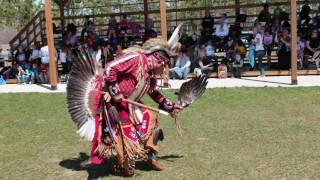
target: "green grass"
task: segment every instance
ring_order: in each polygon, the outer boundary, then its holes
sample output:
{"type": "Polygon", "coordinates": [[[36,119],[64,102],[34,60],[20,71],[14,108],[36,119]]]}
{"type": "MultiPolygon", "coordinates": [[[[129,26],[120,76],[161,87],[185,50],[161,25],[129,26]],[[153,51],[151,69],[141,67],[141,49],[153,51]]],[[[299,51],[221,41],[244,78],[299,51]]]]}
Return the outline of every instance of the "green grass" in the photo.
{"type": "MultiPolygon", "coordinates": [[[[177,136],[172,120],[162,116],[160,118],[160,123],[165,133],[165,140],[161,143],[160,162],[167,168],[164,172],[150,171],[142,162],[138,163],[138,172],[137,179],[284,179],[320,179],[320,153],[320,92],[318,88],[239,88],[237,89],[219,89],[209,90],[202,98],[181,114],[180,118],[184,132],[183,137],[177,136]]],[[[0,179],[85,179],[89,176],[98,176],[102,179],[116,179],[120,178],[110,174],[110,165],[96,167],[85,165],[86,155],[79,156],[79,152],[89,152],[89,143],[82,141],[75,132],[75,127],[69,117],[65,105],[64,94],[0,94],[0,179]]],[[[165,91],[165,95],[173,98],[173,91],[165,91]]]]}

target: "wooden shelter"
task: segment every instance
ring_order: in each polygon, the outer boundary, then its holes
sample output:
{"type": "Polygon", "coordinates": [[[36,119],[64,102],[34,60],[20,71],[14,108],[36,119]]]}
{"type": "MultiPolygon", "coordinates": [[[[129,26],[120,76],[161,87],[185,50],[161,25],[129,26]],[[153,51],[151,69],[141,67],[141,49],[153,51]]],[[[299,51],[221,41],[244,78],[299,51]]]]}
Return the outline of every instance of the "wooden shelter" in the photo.
{"type": "MultiPolygon", "coordinates": [[[[53,0],[56,5],[52,10],[53,14],[57,15],[52,18],[53,22],[60,24],[62,31],[65,29],[66,24],[72,22],[76,24],[77,28],[81,29],[83,26],[83,19],[87,16],[93,19],[97,27],[100,36],[105,36],[106,28],[106,18],[113,16],[119,16],[124,14],[136,17],[137,21],[141,23],[146,22],[147,18],[151,16],[154,18],[156,32],[161,32],[162,38],[166,39],[168,32],[172,32],[176,25],[184,21],[188,29],[194,24],[199,25],[203,16],[207,10],[216,18],[223,13],[228,13],[229,23],[232,23],[237,15],[243,13],[247,14],[247,22],[241,25],[245,29],[252,26],[262,5],[251,1],[244,3],[239,0],[224,1],[202,0],[162,0],[158,1],[154,0],[148,0],[138,1],[131,3],[133,1],[121,1],[125,3],[110,3],[96,4],[92,7],[78,6],[73,5],[73,0],[53,0]],[[103,9],[100,11],[97,9],[103,9]]],[[[54,41],[53,36],[50,36],[50,31],[43,32],[43,29],[53,29],[50,26],[50,13],[46,13],[44,18],[40,11],[34,20],[38,19],[39,23],[32,21],[24,28],[24,33],[22,30],[11,42],[11,44],[18,42],[17,44],[21,44],[25,42],[29,44],[36,40],[47,41],[48,45],[54,41]],[[45,18],[47,22],[45,26],[42,22],[45,18]],[[41,31],[38,33],[38,28],[41,31]]],[[[291,18],[292,46],[292,67],[290,72],[283,72],[291,75],[293,84],[297,83],[296,44],[296,29],[297,5],[303,4],[303,1],[285,1],[279,0],[279,2],[269,4],[271,8],[278,6],[291,7],[291,18]]],[[[52,5],[51,0],[45,0],[45,11],[50,12],[52,5]]],[[[310,0],[309,3],[319,3],[318,0],[310,0]]],[[[54,90],[56,82],[51,82],[54,90]]]]}

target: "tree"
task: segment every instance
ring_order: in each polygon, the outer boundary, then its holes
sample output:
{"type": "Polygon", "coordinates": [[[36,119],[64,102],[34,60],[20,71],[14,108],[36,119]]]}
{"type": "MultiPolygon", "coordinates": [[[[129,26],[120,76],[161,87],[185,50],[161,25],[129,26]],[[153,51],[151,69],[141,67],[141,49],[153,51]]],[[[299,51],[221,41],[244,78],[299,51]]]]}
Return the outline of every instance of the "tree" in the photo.
{"type": "Polygon", "coordinates": [[[16,28],[19,29],[29,22],[30,20],[36,13],[39,9],[39,4],[38,4],[32,0],[0,0],[0,25],[7,26],[11,26],[16,28]]]}

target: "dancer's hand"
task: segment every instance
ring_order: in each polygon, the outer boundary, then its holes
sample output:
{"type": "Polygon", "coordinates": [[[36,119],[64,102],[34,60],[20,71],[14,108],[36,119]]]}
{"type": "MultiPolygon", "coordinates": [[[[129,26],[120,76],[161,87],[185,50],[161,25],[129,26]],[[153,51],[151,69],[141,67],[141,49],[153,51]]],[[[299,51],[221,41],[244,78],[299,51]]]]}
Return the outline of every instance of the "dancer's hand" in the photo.
{"type": "Polygon", "coordinates": [[[124,94],[116,94],[118,95],[114,95],[112,99],[113,99],[113,101],[117,103],[122,102],[123,98],[124,99],[126,98],[122,95],[124,94]]]}

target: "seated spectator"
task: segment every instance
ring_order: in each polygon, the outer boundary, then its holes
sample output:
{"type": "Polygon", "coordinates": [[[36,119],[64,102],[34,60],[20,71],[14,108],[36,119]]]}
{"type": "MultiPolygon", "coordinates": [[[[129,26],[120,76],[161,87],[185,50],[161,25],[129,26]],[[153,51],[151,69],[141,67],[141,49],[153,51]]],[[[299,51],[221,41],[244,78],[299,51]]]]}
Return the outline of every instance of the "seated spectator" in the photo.
{"type": "Polygon", "coordinates": [[[241,78],[242,72],[243,63],[243,59],[240,54],[237,53],[235,57],[235,61],[232,64],[232,73],[233,77],[240,78],[241,78]]]}
{"type": "Polygon", "coordinates": [[[115,37],[118,35],[119,27],[118,28],[118,23],[114,15],[112,15],[110,21],[109,19],[108,27],[109,25],[108,32],[108,37],[110,40],[112,36],[115,37]]]}
{"type": "Polygon", "coordinates": [[[237,40],[235,46],[235,53],[240,54],[240,55],[243,60],[246,56],[246,50],[247,52],[246,47],[244,44],[242,40],[237,40]]]}
{"type": "Polygon", "coordinates": [[[24,67],[27,62],[27,57],[25,56],[27,56],[23,48],[20,46],[17,51],[15,55],[15,59],[16,59],[18,65],[20,65],[23,69],[24,67]]]}
{"type": "Polygon", "coordinates": [[[317,71],[320,71],[320,65],[319,67],[320,61],[320,50],[317,50],[314,54],[312,58],[311,57],[311,61],[316,63],[317,71]]]}
{"type": "Polygon", "coordinates": [[[212,39],[212,35],[213,31],[214,20],[209,11],[207,9],[205,13],[205,17],[202,18],[202,23],[201,21],[202,29],[202,35],[204,36],[203,38],[207,40],[210,39],[212,39]]]}
{"type": "Polygon", "coordinates": [[[5,64],[3,52],[1,51],[3,51],[0,47],[0,68],[6,67],[5,66],[5,64]]]}
{"type": "Polygon", "coordinates": [[[302,69],[303,67],[304,52],[305,46],[305,44],[302,40],[301,42],[301,37],[299,33],[297,36],[297,57],[298,69],[302,69]]]}
{"type": "Polygon", "coordinates": [[[266,26],[270,26],[271,24],[271,19],[272,21],[271,15],[269,11],[269,6],[266,2],[263,6],[263,10],[259,13],[258,18],[260,22],[266,22],[266,26]]]}
{"type": "MultiPolygon", "coordinates": [[[[72,24],[68,24],[67,28],[67,32],[66,45],[70,47],[74,47],[78,45],[78,43],[77,30],[75,25],[71,23],[72,24]]],[[[87,33],[89,28],[89,24],[93,24],[88,22],[88,25],[86,25],[87,27],[85,28],[85,32],[87,33]]],[[[84,40],[84,34],[82,38],[81,36],[82,39],[82,43],[84,40]]]]}
{"type": "Polygon", "coordinates": [[[126,33],[129,26],[128,23],[127,17],[124,13],[122,16],[121,14],[119,26],[120,26],[120,32],[126,33]]]}
{"type": "Polygon", "coordinates": [[[211,41],[209,41],[206,43],[205,50],[205,61],[208,62],[215,62],[214,65],[217,65],[217,62],[215,56],[215,51],[213,46],[212,45],[211,41]]]}
{"type": "Polygon", "coordinates": [[[154,28],[154,22],[152,18],[153,17],[148,16],[146,21],[145,24],[145,31],[143,39],[143,42],[147,41],[148,39],[157,37],[157,33],[155,32],[153,28],[154,28]]]}
{"type": "Polygon", "coordinates": [[[274,8],[273,17],[275,19],[279,19],[281,14],[282,10],[280,7],[280,5],[277,5],[275,9],[274,8]]]}
{"type": "Polygon", "coordinates": [[[260,32],[262,31],[262,24],[261,23],[257,18],[254,23],[254,27],[257,28],[257,31],[260,32]]]}
{"type": "Polygon", "coordinates": [[[256,27],[254,27],[253,30],[254,39],[253,41],[255,45],[255,56],[258,60],[258,68],[260,72],[260,77],[264,77],[265,75],[265,73],[263,63],[262,61],[265,54],[265,50],[263,44],[263,37],[261,33],[260,33],[256,27]]]}
{"type": "Polygon", "coordinates": [[[172,74],[172,78],[175,79],[178,77],[178,79],[187,79],[187,76],[190,71],[190,67],[191,63],[190,58],[186,55],[187,49],[183,48],[182,48],[180,53],[179,54],[175,64],[175,67],[169,70],[172,74]]]}
{"type": "Polygon", "coordinates": [[[215,26],[215,32],[214,41],[217,49],[221,49],[227,40],[227,38],[229,34],[229,29],[226,18],[226,17],[225,13],[220,19],[218,24],[216,25],[215,26]]]}
{"type": "Polygon", "coordinates": [[[196,65],[196,69],[195,67],[194,71],[197,75],[198,76],[202,74],[207,74],[213,72],[215,63],[214,59],[206,59],[205,52],[205,51],[204,47],[200,47],[198,51],[198,63],[196,65]]]}
{"type": "Polygon", "coordinates": [[[228,59],[228,61],[233,62],[235,59],[235,47],[232,39],[231,38],[230,36],[228,40],[225,48],[226,52],[226,59],[228,59]]]}
{"type": "Polygon", "coordinates": [[[301,26],[302,20],[306,20],[305,21],[303,24],[307,25],[307,27],[311,19],[311,17],[309,16],[311,9],[309,5],[309,1],[307,0],[305,0],[304,2],[304,6],[303,4],[302,9],[300,13],[299,12],[298,22],[298,26],[301,26]]]}
{"type": "Polygon", "coordinates": [[[119,43],[117,46],[116,55],[116,57],[118,57],[124,54],[122,47],[119,43]]]}
{"type": "Polygon", "coordinates": [[[278,45],[278,49],[277,53],[278,57],[278,65],[280,70],[288,70],[291,66],[291,55],[290,51],[291,43],[290,45],[291,40],[288,30],[283,30],[281,34],[279,34],[275,41],[278,45]]]}
{"type": "Polygon", "coordinates": [[[42,84],[47,84],[48,82],[48,78],[49,80],[48,75],[48,71],[46,65],[42,64],[40,65],[39,74],[39,83],[42,84]]]}
{"type": "Polygon", "coordinates": [[[269,29],[267,29],[264,31],[263,42],[266,53],[267,57],[268,68],[269,67],[271,66],[271,56],[273,45],[273,37],[269,29]]]}
{"type": "Polygon", "coordinates": [[[30,82],[33,84],[36,83],[40,83],[39,74],[39,69],[36,63],[32,63],[32,65],[29,71],[30,71],[30,76],[31,74],[30,78],[30,82]]]}
{"type": "Polygon", "coordinates": [[[26,77],[27,79],[25,72],[21,66],[19,65],[17,70],[18,70],[16,77],[17,79],[17,84],[26,84],[26,77]]]}
{"type": "Polygon", "coordinates": [[[318,31],[315,29],[311,31],[313,32],[312,33],[307,40],[306,44],[307,52],[306,50],[307,55],[312,56],[313,56],[313,55],[316,51],[316,50],[320,48],[320,39],[318,31]]]}
{"type": "MultiPolygon", "coordinates": [[[[91,24],[93,24],[93,21],[91,21],[89,16],[86,16],[85,19],[82,31],[81,32],[81,41],[83,42],[85,35],[86,32],[87,34],[88,28],[90,25],[91,24]]],[[[72,32],[76,31],[76,27],[74,30],[75,25],[74,27],[71,28],[73,29],[69,29],[67,25],[67,30],[68,32],[72,32]]]]}
{"type": "Polygon", "coordinates": [[[100,50],[101,50],[101,61],[100,59],[102,66],[103,68],[105,65],[106,64],[114,59],[114,55],[113,55],[114,53],[112,48],[110,42],[105,42],[102,46],[100,50]]]}
{"type": "Polygon", "coordinates": [[[272,26],[271,30],[272,28],[272,35],[275,36],[281,29],[281,22],[279,18],[275,18],[273,23],[272,26]]]}
{"type": "Polygon", "coordinates": [[[66,60],[67,53],[67,49],[66,47],[62,47],[62,49],[60,49],[59,54],[59,59],[63,69],[62,70],[62,75],[64,75],[68,74],[67,59],[66,60]]]}
{"type": "Polygon", "coordinates": [[[135,39],[136,38],[140,36],[140,31],[141,27],[139,23],[135,21],[134,17],[131,17],[129,24],[128,24],[131,30],[131,32],[135,39]]]}

